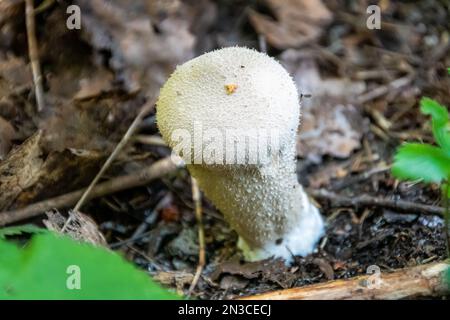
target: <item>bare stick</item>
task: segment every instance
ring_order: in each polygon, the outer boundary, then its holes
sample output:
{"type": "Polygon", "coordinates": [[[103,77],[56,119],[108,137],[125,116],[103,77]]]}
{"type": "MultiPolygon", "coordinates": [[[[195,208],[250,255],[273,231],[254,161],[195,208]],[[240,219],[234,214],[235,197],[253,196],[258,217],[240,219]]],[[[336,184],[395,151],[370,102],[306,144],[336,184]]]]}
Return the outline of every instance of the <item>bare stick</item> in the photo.
{"type": "Polygon", "coordinates": [[[260,52],[267,53],[267,44],[266,39],[264,35],[259,34],[258,37],[259,48],[260,52]]]}
{"type": "MultiPolygon", "coordinates": [[[[93,188],[86,200],[88,200],[136,187],[145,185],[153,180],[175,171],[179,166],[173,162],[171,158],[168,157],[157,161],[148,167],[126,176],[121,176],[99,184],[93,188]]],[[[70,206],[76,203],[79,198],[83,195],[86,189],[82,189],[70,193],[36,203],[24,208],[8,212],[0,212],[0,226],[37,216],[44,213],[49,210],[61,208],[70,206]]]]}
{"type": "Polygon", "coordinates": [[[445,280],[446,273],[449,271],[449,265],[443,262],[428,264],[403,269],[390,273],[385,273],[365,275],[343,280],[336,280],[302,287],[276,291],[242,298],[245,300],[368,300],[385,299],[390,300],[410,298],[425,296],[429,297],[434,296],[442,296],[449,293],[450,289],[445,280]]]}
{"type": "Polygon", "coordinates": [[[342,206],[357,207],[372,206],[381,207],[413,213],[424,214],[443,215],[444,211],[442,207],[420,204],[403,200],[389,199],[378,197],[373,197],[366,195],[350,197],[340,195],[323,189],[317,190],[308,190],[308,192],[313,198],[324,200],[329,200],[331,206],[336,207],[342,206]]]}
{"type": "Polygon", "coordinates": [[[195,275],[191,284],[188,292],[188,296],[190,296],[192,292],[195,288],[201,275],[203,269],[206,261],[205,256],[205,243],[204,230],[202,216],[201,194],[196,180],[195,178],[191,177],[192,191],[192,197],[194,202],[195,208],[195,214],[198,226],[199,250],[199,261],[197,266],[195,275]]]}
{"type": "Polygon", "coordinates": [[[38,47],[36,38],[35,25],[35,16],[34,9],[33,0],[26,0],[26,9],[25,9],[28,46],[29,56],[32,69],[33,78],[35,87],[35,93],[38,113],[44,109],[44,101],[41,70],[39,60],[38,47]]]}
{"type": "Polygon", "coordinates": [[[396,90],[401,88],[409,84],[413,79],[410,75],[403,77],[395,80],[385,85],[380,86],[371,91],[361,94],[357,99],[358,103],[362,104],[380,97],[386,94],[391,90],[396,90]]]}
{"type": "Polygon", "coordinates": [[[355,176],[352,176],[344,180],[339,180],[334,186],[335,189],[341,189],[356,183],[359,182],[363,181],[371,177],[376,174],[385,172],[389,170],[390,170],[391,166],[379,166],[364,172],[355,176]]]}
{"type": "Polygon", "coordinates": [[[160,137],[155,135],[135,135],[133,140],[139,143],[144,144],[158,146],[163,146],[167,147],[167,145],[164,140],[160,137]]]}

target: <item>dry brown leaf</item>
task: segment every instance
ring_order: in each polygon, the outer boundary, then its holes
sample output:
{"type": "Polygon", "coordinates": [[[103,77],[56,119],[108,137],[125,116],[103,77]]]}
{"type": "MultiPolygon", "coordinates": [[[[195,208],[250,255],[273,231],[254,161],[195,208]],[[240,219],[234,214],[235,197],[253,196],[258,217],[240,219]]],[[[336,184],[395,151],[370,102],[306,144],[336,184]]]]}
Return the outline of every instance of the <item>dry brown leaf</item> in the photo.
{"type": "Polygon", "coordinates": [[[0,78],[6,80],[11,89],[17,89],[18,87],[31,86],[32,84],[32,77],[30,69],[21,58],[11,56],[2,61],[0,58],[0,78]]]}
{"type": "Polygon", "coordinates": [[[107,93],[111,91],[112,87],[111,83],[113,82],[113,78],[111,74],[103,73],[97,73],[91,78],[86,78],[80,79],[79,84],[80,88],[78,92],[74,95],[73,100],[84,100],[91,99],[96,97],[100,97],[103,93],[107,93]]]}
{"type": "Polygon", "coordinates": [[[261,277],[263,279],[276,283],[284,288],[291,287],[297,276],[289,271],[289,267],[286,266],[283,260],[279,259],[270,259],[253,262],[248,262],[243,264],[237,259],[235,258],[221,263],[211,275],[211,279],[214,281],[218,281],[223,275],[236,275],[248,279],[253,279],[261,277]]]}
{"type": "Polygon", "coordinates": [[[7,121],[0,116],[0,161],[2,161],[6,155],[7,155],[10,150],[12,145],[12,141],[14,138],[16,133],[14,127],[7,121]]]}
{"type": "Polygon", "coordinates": [[[315,173],[308,176],[309,187],[315,189],[325,187],[329,185],[331,179],[336,178],[340,178],[344,177],[348,174],[348,170],[344,167],[348,164],[341,164],[331,163],[322,167],[315,173]]]}
{"type": "Polygon", "coordinates": [[[19,196],[23,189],[33,185],[39,180],[39,174],[43,164],[42,153],[40,143],[42,136],[42,132],[37,132],[37,133],[24,142],[24,143],[9,153],[6,159],[0,163],[0,211],[7,209],[16,199],[19,196]]]}
{"type": "Polygon", "coordinates": [[[334,278],[334,272],[333,268],[327,260],[322,258],[314,258],[311,262],[318,266],[320,270],[324,273],[325,277],[329,280],[333,280],[334,278]]]}
{"type": "Polygon", "coordinates": [[[245,288],[248,284],[249,280],[244,278],[240,276],[230,275],[226,275],[222,277],[222,278],[219,285],[221,289],[226,290],[241,290],[245,288]]]}
{"type": "Polygon", "coordinates": [[[322,156],[327,155],[339,158],[347,158],[356,149],[361,148],[361,140],[364,128],[362,116],[358,107],[354,102],[356,97],[365,90],[365,82],[353,82],[346,78],[321,79],[318,67],[314,59],[303,52],[288,50],[281,55],[281,61],[292,74],[300,92],[311,94],[311,98],[304,98],[302,104],[302,111],[301,122],[297,152],[299,156],[306,157],[319,162],[322,156]]]}
{"type": "Polygon", "coordinates": [[[265,0],[268,7],[272,10],[274,15],[277,19],[276,21],[269,17],[250,9],[250,21],[258,33],[264,35],[269,43],[276,48],[283,49],[298,47],[307,42],[317,39],[322,33],[324,27],[332,21],[332,14],[321,0],[286,0],[282,1],[276,0],[265,0]]]}
{"type": "Polygon", "coordinates": [[[2,27],[4,23],[8,20],[13,16],[17,15],[20,11],[21,9],[21,5],[23,1],[19,0],[3,0],[1,1],[0,2],[0,27],[2,27]]]}
{"type": "Polygon", "coordinates": [[[161,215],[161,219],[166,222],[174,222],[179,221],[180,217],[180,213],[178,208],[176,205],[172,204],[170,204],[162,209],[161,215]]]}
{"type": "Polygon", "coordinates": [[[330,155],[339,158],[348,158],[354,150],[361,147],[362,129],[362,123],[357,121],[361,119],[361,117],[358,110],[352,104],[335,104],[317,98],[316,101],[320,103],[320,107],[304,107],[302,122],[306,124],[300,131],[298,147],[298,155],[311,158],[315,155],[319,156],[326,155],[330,155]]]}
{"type": "Polygon", "coordinates": [[[38,172],[36,172],[37,178],[35,183],[24,187],[16,198],[14,203],[15,207],[20,206],[24,206],[37,200],[50,198],[61,194],[67,192],[75,190],[89,183],[92,178],[98,171],[99,164],[105,157],[104,153],[77,149],[67,149],[60,151],[53,151],[49,153],[45,153],[45,160],[40,167],[38,172]]]}
{"type": "Polygon", "coordinates": [[[194,57],[195,36],[189,30],[193,19],[190,15],[191,4],[177,1],[151,1],[153,2],[119,0],[114,2],[102,0],[78,0],[76,2],[84,13],[82,21],[82,30],[84,38],[99,52],[111,51],[108,63],[129,91],[134,91],[138,88],[142,88],[149,97],[156,94],[176,65],[194,57]],[[152,26],[157,26],[157,33],[152,26]]]}
{"type": "MultiPolygon", "coordinates": [[[[31,114],[30,110],[35,110],[27,98],[30,90],[33,86],[32,76],[29,65],[25,63],[24,59],[10,55],[2,56],[0,53],[0,116],[14,125],[15,129],[14,138],[22,141],[31,136],[36,130],[35,124],[31,119],[31,114]]],[[[0,125],[1,132],[4,125],[0,125]]],[[[0,133],[0,140],[2,139],[0,133]]],[[[10,128],[9,125],[8,132],[10,128]]],[[[1,39],[1,31],[0,36],[1,39]]]]}
{"type": "Polygon", "coordinates": [[[177,293],[181,295],[185,295],[183,291],[184,287],[191,284],[193,280],[194,274],[183,271],[162,271],[156,273],[153,277],[153,279],[166,286],[171,286],[175,285],[177,289],[177,293]]]}
{"type": "Polygon", "coordinates": [[[16,110],[22,108],[15,105],[12,98],[13,96],[17,96],[27,89],[31,88],[33,84],[30,69],[25,63],[23,59],[12,56],[8,56],[4,59],[0,54],[0,114],[4,116],[6,112],[6,118],[9,119],[8,113],[14,112],[18,113],[23,110],[16,110]],[[12,105],[7,109],[14,109],[12,110],[4,110],[6,105],[12,105]]]}
{"type": "Polygon", "coordinates": [[[72,191],[82,186],[86,185],[98,170],[98,165],[104,157],[103,153],[83,150],[69,149],[47,153],[42,146],[44,145],[43,132],[39,131],[19,146],[12,150],[0,164],[0,211],[24,206],[41,199],[59,195],[65,192],[72,191]]]}
{"type": "Polygon", "coordinates": [[[62,151],[70,148],[103,152],[107,153],[111,152],[137,114],[137,112],[144,102],[142,96],[130,96],[121,94],[110,93],[95,98],[72,101],[62,101],[56,106],[50,116],[40,121],[39,126],[43,129],[46,146],[47,151],[62,151]]]}
{"type": "Polygon", "coordinates": [[[62,233],[76,240],[90,243],[97,246],[107,246],[107,242],[105,238],[98,228],[96,222],[86,215],[80,212],[70,211],[71,221],[67,225],[63,233],[62,230],[67,221],[68,220],[57,211],[53,212],[46,212],[48,219],[43,221],[44,225],[50,230],[58,233],[62,233]]]}

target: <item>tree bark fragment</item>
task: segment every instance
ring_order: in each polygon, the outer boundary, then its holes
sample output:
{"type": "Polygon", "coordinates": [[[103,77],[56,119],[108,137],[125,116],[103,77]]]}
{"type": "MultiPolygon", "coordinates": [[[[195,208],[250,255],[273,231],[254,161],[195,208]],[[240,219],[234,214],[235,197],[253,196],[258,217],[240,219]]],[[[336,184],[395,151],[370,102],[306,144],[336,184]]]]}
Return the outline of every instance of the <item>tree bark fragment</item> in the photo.
{"type": "Polygon", "coordinates": [[[420,297],[436,297],[446,295],[450,293],[450,287],[445,277],[448,277],[449,268],[449,264],[445,262],[439,262],[402,269],[391,273],[381,273],[378,283],[375,274],[359,276],[350,279],[338,280],[301,287],[282,290],[256,295],[245,297],[242,300],[375,300],[379,299],[392,300],[413,298],[420,297]]]}

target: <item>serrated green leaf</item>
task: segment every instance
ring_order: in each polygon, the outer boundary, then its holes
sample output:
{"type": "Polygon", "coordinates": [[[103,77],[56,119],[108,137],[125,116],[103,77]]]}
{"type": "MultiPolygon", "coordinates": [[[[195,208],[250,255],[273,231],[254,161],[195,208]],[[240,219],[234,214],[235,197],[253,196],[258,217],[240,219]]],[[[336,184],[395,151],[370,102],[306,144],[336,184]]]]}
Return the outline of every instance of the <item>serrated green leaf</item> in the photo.
{"type": "Polygon", "coordinates": [[[169,292],[153,282],[147,274],[138,270],[131,264],[115,253],[87,244],[78,243],[71,239],[49,233],[34,236],[29,244],[23,250],[6,241],[0,239],[0,299],[175,299],[179,297],[169,292]],[[74,288],[69,285],[73,279],[79,279],[80,289],[74,288]]]}
{"type": "Polygon", "coordinates": [[[421,112],[427,115],[431,115],[432,119],[432,126],[433,134],[435,138],[438,145],[445,149],[445,152],[450,153],[450,128],[449,115],[448,111],[446,107],[441,105],[436,101],[426,97],[421,98],[421,112]]]}
{"type": "Polygon", "coordinates": [[[10,227],[1,228],[0,231],[0,239],[6,239],[7,236],[11,236],[20,235],[24,233],[28,233],[29,234],[46,232],[46,229],[43,229],[30,224],[26,224],[28,225],[22,225],[10,227]]]}
{"type": "Polygon", "coordinates": [[[408,143],[399,147],[395,156],[392,171],[393,174],[398,178],[406,180],[414,180],[421,179],[427,182],[434,182],[439,183],[450,176],[450,156],[440,148],[426,144],[412,143],[408,143]]]}

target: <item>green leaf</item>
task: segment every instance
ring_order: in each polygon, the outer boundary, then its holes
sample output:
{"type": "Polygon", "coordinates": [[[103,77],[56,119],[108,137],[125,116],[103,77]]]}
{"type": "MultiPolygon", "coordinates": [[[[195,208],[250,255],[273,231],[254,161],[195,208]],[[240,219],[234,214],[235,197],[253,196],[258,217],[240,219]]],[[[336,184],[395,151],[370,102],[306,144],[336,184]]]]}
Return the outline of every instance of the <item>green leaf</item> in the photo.
{"type": "Polygon", "coordinates": [[[6,290],[4,284],[12,278],[14,272],[16,267],[20,264],[22,256],[18,248],[14,245],[5,241],[0,240],[0,299],[4,298],[4,294],[2,290],[6,290]]]}
{"type": "Polygon", "coordinates": [[[450,268],[447,268],[446,274],[447,273],[446,283],[450,291],[450,268]]]}
{"type": "Polygon", "coordinates": [[[432,119],[432,126],[433,134],[435,138],[437,143],[448,153],[450,153],[450,129],[449,114],[447,108],[441,105],[436,101],[426,97],[421,98],[421,112],[427,115],[431,115],[432,119]]]}
{"type": "Polygon", "coordinates": [[[447,69],[447,70],[450,75],[450,67],[448,68],[447,69]]]}
{"type": "MultiPolygon", "coordinates": [[[[443,197],[447,197],[449,200],[450,202],[450,183],[449,181],[450,179],[447,179],[447,182],[442,184],[441,187],[442,195],[443,197]]],[[[446,207],[445,204],[444,207],[446,207]]]]}
{"type": "Polygon", "coordinates": [[[115,253],[86,244],[82,244],[68,238],[49,233],[34,236],[26,248],[20,249],[10,242],[0,240],[0,299],[175,299],[179,297],[169,292],[153,282],[147,274],[138,270],[131,264],[115,253]],[[76,289],[79,283],[81,289],[76,289]]]}
{"type": "Polygon", "coordinates": [[[7,227],[0,229],[0,239],[6,239],[7,236],[13,236],[20,235],[24,233],[32,234],[33,233],[39,233],[46,232],[46,229],[43,229],[30,224],[26,224],[26,225],[15,226],[11,227],[7,227]]]}
{"type": "Polygon", "coordinates": [[[422,179],[426,182],[434,182],[439,183],[443,180],[447,179],[450,175],[450,156],[440,148],[426,144],[412,143],[408,143],[401,146],[396,153],[392,170],[393,174],[398,178],[405,180],[413,180],[422,179]]]}

